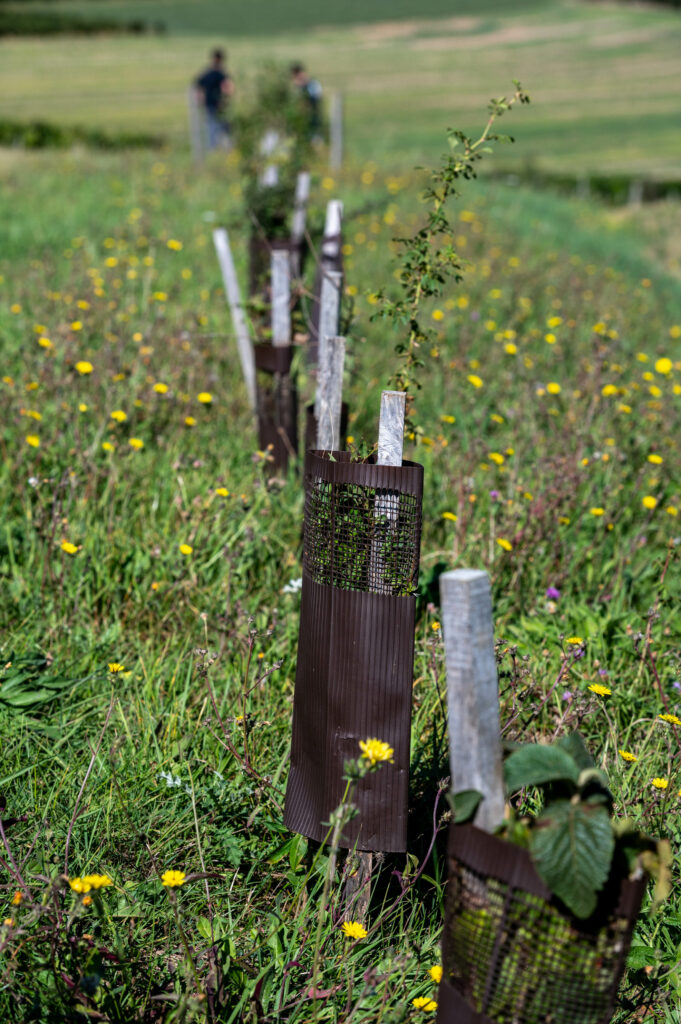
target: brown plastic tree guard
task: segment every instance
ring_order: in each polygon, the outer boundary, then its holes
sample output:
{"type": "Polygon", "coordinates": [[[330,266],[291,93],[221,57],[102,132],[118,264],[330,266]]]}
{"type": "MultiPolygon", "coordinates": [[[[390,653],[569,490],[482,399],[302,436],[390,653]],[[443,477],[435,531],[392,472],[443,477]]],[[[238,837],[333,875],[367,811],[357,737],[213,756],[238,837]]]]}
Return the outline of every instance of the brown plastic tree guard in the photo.
{"type": "Polygon", "coordinates": [[[298,451],[297,391],[295,379],[290,373],[294,350],[291,346],[280,348],[267,344],[259,344],[254,347],[256,369],[258,378],[257,397],[257,412],[260,450],[269,450],[273,460],[272,469],[285,470],[290,459],[295,459],[298,451]]]}
{"type": "Polygon", "coordinates": [[[448,855],[449,871],[443,940],[443,973],[438,996],[437,1024],[607,1024],[611,1019],[635,921],[645,889],[645,878],[606,886],[597,912],[588,920],[575,919],[547,888],[534,869],[528,851],[472,826],[450,826],[448,855]]]}
{"type": "Polygon", "coordinates": [[[326,838],[331,813],[340,805],[345,789],[344,762],[360,755],[359,741],[376,737],[394,748],[393,764],[386,763],[360,781],[352,798],[359,812],[344,828],[340,845],[361,850],[396,852],[406,850],[415,603],[420,548],[423,466],[407,462],[398,467],[351,461],[349,453],[308,451],[305,463],[305,496],[302,600],[293,717],[291,768],[286,795],[284,821],[288,828],[320,842],[326,838]]]}

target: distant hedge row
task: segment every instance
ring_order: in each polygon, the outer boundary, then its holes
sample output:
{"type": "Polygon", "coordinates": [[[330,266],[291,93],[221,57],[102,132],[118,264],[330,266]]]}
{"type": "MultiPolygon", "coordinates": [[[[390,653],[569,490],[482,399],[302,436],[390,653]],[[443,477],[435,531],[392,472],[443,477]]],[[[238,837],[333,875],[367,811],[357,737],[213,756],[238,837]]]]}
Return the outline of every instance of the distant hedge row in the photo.
{"type": "Polygon", "coordinates": [[[124,22],[116,21],[109,18],[91,18],[73,14],[8,10],[0,3],[0,36],[13,36],[67,34],[90,35],[109,33],[143,34],[151,32],[160,33],[165,32],[165,26],[161,23],[152,24],[140,19],[124,22]]]}
{"type": "Polygon", "coordinates": [[[56,148],[66,148],[79,143],[96,149],[109,150],[132,148],[157,148],[164,144],[163,138],[143,133],[108,133],[98,130],[75,126],[61,126],[38,120],[24,123],[0,118],[0,146],[16,146],[31,149],[56,148]]]}

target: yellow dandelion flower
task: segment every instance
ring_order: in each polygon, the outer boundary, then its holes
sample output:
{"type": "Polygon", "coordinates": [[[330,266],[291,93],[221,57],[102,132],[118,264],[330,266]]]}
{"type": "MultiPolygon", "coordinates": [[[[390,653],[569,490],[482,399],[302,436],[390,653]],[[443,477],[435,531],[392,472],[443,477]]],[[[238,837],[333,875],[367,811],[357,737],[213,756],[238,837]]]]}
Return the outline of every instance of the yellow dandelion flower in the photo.
{"type": "Polygon", "coordinates": [[[662,375],[668,375],[673,368],[672,360],[667,357],[661,357],[654,363],[656,372],[662,375]]]}
{"type": "Polygon", "coordinates": [[[628,751],[621,749],[620,748],[618,752],[623,760],[627,762],[636,762],[638,759],[634,754],[628,751]]]}
{"type": "Polygon", "coordinates": [[[447,511],[442,513],[442,518],[451,521],[456,522],[458,519],[457,515],[451,512],[447,511]]]}
{"type": "Polygon", "coordinates": [[[191,427],[195,426],[197,422],[195,418],[191,416],[187,416],[184,421],[185,425],[189,427],[191,427]]]}
{"type": "Polygon", "coordinates": [[[159,382],[153,385],[153,391],[158,394],[166,394],[168,391],[168,386],[161,382],[159,382]]]}
{"type": "Polygon", "coordinates": [[[117,662],[108,663],[108,668],[110,673],[121,673],[125,671],[125,666],[122,664],[117,662]]]}
{"type": "Polygon", "coordinates": [[[78,373],[82,375],[87,375],[93,372],[93,366],[90,361],[85,360],[81,360],[75,363],[75,368],[78,373]]]}
{"type": "Polygon", "coordinates": [[[77,320],[71,322],[71,329],[76,332],[82,330],[83,325],[81,321],[77,320]]]}
{"type": "Polygon", "coordinates": [[[40,446],[40,438],[36,435],[30,434],[25,437],[26,443],[30,446],[36,448],[40,446]]]}
{"type": "Polygon", "coordinates": [[[80,548],[78,546],[66,540],[62,540],[60,547],[66,553],[70,555],[76,554],[80,548]]]}
{"type": "Polygon", "coordinates": [[[174,251],[182,251],[183,245],[181,241],[174,239],[169,239],[167,243],[166,243],[168,248],[174,251]]]}
{"type": "Polygon", "coordinates": [[[116,422],[121,423],[125,422],[128,418],[126,413],[122,410],[115,410],[110,413],[110,418],[114,419],[116,422]]]}
{"type": "Polygon", "coordinates": [[[584,643],[583,638],[577,636],[567,637],[565,642],[573,646],[580,646],[584,643]]]}
{"type": "Polygon", "coordinates": [[[589,510],[591,515],[599,517],[604,515],[604,509],[601,507],[593,507],[589,510]]]}
{"type": "Polygon", "coordinates": [[[643,496],[642,503],[643,507],[649,510],[652,510],[656,508],[658,502],[656,498],[650,495],[643,496]]]}
{"type": "Polygon", "coordinates": [[[341,929],[344,935],[349,938],[357,940],[365,938],[368,934],[366,928],[361,923],[353,921],[347,921],[342,924],[341,929]]]}
{"type": "Polygon", "coordinates": [[[679,726],[681,726],[681,718],[673,714],[665,713],[658,716],[659,719],[665,722],[679,726]]]}
{"type": "Polygon", "coordinates": [[[370,738],[359,742],[360,749],[362,752],[362,757],[373,765],[387,761],[392,763],[394,751],[386,742],[374,738],[370,738]]]}
{"type": "Polygon", "coordinates": [[[678,516],[678,510],[675,506],[671,505],[669,505],[666,509],[667,514],[674,516],[678,516]]]}
{"type": "Polygon", "coordinates": [[[555,334],[551,332],[547,332],[545,335],[545,339],[546,343],[551,344],[555,344],[557,339],[555,334]]]}
{"type": "Polygon", "coordinates": [[[107,441],[103,442],[102,443],[102,449],[107,452],[112,452],[115,450],[115,446],[111,443],[107,441]]]}
{"type": "Polygon", "coordinates": [[[546,390],[551,394],[558,395],[561,391],[561,385],[556,382],[549,382],[546,387],[546,390]]]}
{"type": "Polygon", "coordinates": [[[552,329],[557,327],[561,325],[563,321],[561,316],[553,316],[547,319],[547,326],[552,329]]]}
{"type": "Polygon", "coordinates": [[[216,494],[222,497],[228,497],[230,493],[228,489],[224,487],[218,487],[215,491],[216,494]]]}
{"type": "Polygon", "coordinates": [[[442,978],[443,971],[442,966],[438,964],[431,967],[428,972],[431,977],[435,983],[439,984],[442,978]]]}
{"type": "Polygon", "coordinates": [[[186,556],[193,554],[193,547],[186,543],[181,543],[179,546],[180,553],[186,556]]]}
{"type": "Polygon", "coordinates": [[[497,538],[496,541],[499,546],[504,550],[508,552],[512,550],[513,545],[510,541],[504,538],[497,538]]]}
{"type": "Polygon", "coordinates": [[[211,404],[213,400],[212,394],[205,392],[200,392],[197,397],[198,401],[202,404],[211,404]]]}
{"type": "Polygon", "coordinates": [[[669,334],[671,338],[676,339],[681,338],[681,325],[672,325],[669,330],[669,334]]]}
{"type": "Polygon", "coordinates": [[[612,694],[612,690],[601,684],[596,683],[589,686],[587,689],[599,696],[608,696],[612,694]]]}
{"type": "Polygon", "coordinates": [[[429,997],[423,996],[421,997],[417,997],[412,1000],[412,1005],[417,1009],[419,1009],[425,1012],[434,1012],[437,1008],[437,1002],[429,997]]]}
{"type": "Polygon", "coordinates": [[[479,388],[483,386],[483,382],[481,378],[474,374],[470,374],[467,379],[475,388],[479,388]]]}
{"type": "Polygon", "coordinates": [[[128,442],[130,447],[137,451],[141,450],[144,446],[144,440],[137,438],[130,438],[128,442]]]}
{"type": "Polygon", "coordinates": [[[173,888],[182,886],[185,882],[186,876],[185,872],[177,870],[166,870],[161,877],[162,885],[166,887],[173,888]]]}
{"type": "Polygon", "coordinates": [[[13,896],[11,903],[14,906],[20,905],[23,899],[23,894],[21,890],[16,890],[13,896]]]}
{"type": "Polygon", "coordinates": [[[45,349],[49,349],[53,347],[51,340],[48,337],[45,336],[38,338],[38,344],[45,349]]]}
{"type": "Polygon", "coordinates": [[[431,625],[431,629],[435,631],[439,631],[441,627],[441,625],[439,621],[434,621],[431,625]]]}
{"type": "Polygon", "coordinates": [[[654,464],[663,464],[663,457],[658,454],[652,453],[647,457],[647,462],[654,464]]]}
{"type": "Polygon", "coordinates": [[[440,322],[444,317],[444,313],[440,308],[433,310],[431,315],[433,320],[440,322]]]}
{"type": "Polygon", "coordinates": [[[657,789],[664,790],[668,789],[669,781],[667,778],[656,777],[651,780],[651,785],[657,789]]]}
{"type": "Polygon", "coordinates": [[[91,888],[91,884],[84,879],[86,878],[76,877],[72,879],[69,879],[69,885],[72,890],[78,893],[83,894],[89,892],[91,888]]]}

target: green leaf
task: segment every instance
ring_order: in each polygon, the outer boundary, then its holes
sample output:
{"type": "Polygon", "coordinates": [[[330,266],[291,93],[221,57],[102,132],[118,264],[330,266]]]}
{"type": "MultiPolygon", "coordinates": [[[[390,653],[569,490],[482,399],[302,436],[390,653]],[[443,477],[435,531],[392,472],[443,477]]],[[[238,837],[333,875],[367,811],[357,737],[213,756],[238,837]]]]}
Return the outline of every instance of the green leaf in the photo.
{"type": "Polygon", "coordinates": [[[568,800],[558,800],[548,805],[537,821],[531,837],[530,850],[537,872],[549,888],[579,918],[590,917],[596,906],[598,893],[608,877],[615,843],[615,837],[607,810],[603,806],[568,800]]]}
{"type": "Polygon", "coordinates": [[[478,807],[480,803],[484,798],[483,794],[474,789],[456,792],[455,794],[448,793],[447,798],[453,811],[453,816],[452,820],[454,824],[464,824],[473,821],[478,807]]]}
{"type": "Polygon", "coordinates": [[[559,747],[540,744],[528,744],[513,752],[504,763],[504,772],[506,784],[509,793],[513,793],[526,786],[541,785],[551,782],[562,781],[570,781],[576,785],[579,777],[579,769],[572,756],[559,747]]]}
{"type": "Polygon", "coordinates": [[[647,945],[640,944],[636,945],[632,945],[627,960],[627,968],[632,969],[640,969],[649,966],[654,966],[657,962],[657,957],[656,950],[647,945]]]}
{"type": "Polygon", "coordinates": [[[578,767],[583,770],[595,767],[595,762],[585,743],[583,738],[580,733],[574,732],[560,737],[556,742],[556,745],[567,752],[574,760],[578,767]]]}

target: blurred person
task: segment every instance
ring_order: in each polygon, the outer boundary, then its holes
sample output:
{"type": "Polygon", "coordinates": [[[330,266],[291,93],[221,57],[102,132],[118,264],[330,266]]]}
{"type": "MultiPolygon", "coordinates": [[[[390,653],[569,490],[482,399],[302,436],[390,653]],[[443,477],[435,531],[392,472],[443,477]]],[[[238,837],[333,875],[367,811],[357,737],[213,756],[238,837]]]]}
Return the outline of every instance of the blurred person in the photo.
{"type": "Polygon", "coordinates": [[[311,78],[301,63],[294,63],[290,69],[291,79],[294,85],[298,89],[307,112],[308,122],[308,134],[311,141],[316,143],[322,141],[322,86],[317,80],[311,78]]]}
{"type": "Polygon", "coordinates": [[[225,69],[225,52],[217,47],[211,54],[209,67],[195,79],[194,84],[201,104],[204,108],[208,133],[208,148],[213,149],[230,141],[230,127],[225,115],[226,100],[233,94],[234,86],[232,79],[225,69]]]}

